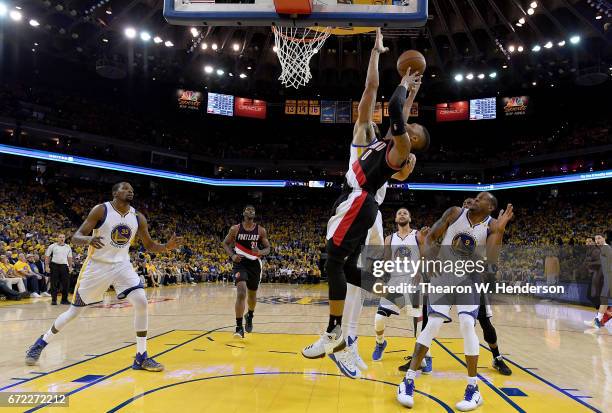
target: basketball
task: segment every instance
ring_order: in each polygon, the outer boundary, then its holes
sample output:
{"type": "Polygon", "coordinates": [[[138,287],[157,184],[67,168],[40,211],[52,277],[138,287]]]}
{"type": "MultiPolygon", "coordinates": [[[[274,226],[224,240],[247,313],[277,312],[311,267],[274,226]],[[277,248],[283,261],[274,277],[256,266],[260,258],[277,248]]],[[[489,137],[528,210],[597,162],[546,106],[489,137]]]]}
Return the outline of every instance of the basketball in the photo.
{"type": "Polygon", "coordinates": [[[397,69],[401,77],[405,76],[406,73],[409,67],[412,73],[417,72],[421,74],[421,75],[425,73],[427,63],[425,58],[422,53],[416,50],[408,50],[401,54],[397,61],[397,69]]]}

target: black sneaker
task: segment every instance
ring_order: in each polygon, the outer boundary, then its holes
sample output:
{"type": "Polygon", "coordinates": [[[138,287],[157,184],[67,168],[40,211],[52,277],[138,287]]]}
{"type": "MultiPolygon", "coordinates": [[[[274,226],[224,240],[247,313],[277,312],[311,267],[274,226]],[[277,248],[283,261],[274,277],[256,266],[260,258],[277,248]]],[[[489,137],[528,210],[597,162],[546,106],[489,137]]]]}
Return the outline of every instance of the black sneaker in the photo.
{"type": "Polygon", "coordinates": [[[62,300],[60,303],[60,304],[64,305],[68,305],[72,304],[70,302],[66,300],[62,300]]]}
{"type": "Polygon", "coordinates": [[[251,333],[253,329],[253,316],[249,316],[249,313],[248,313],[244,316],[245,322],[245,329],[247,333],[251,333]]]}
{"type": "Polygon", "coordinates": [[[497,370],[501,374],[506,376],[510,376],[512,373],[511,369],[507,366],[502,357],[501,356],[498,358],[494,358],[493,360],[492,367],[497,370]]]}
{"type": "Polygon", "coordinates": [[[406,372],[409,370],[412,358],[412,356],[407,356],[403,358],[408,361],[407,362],[407,363],[398,367],[398,370],[402,372],[406,372]]]}
{"type": "Polygon", "coordinates": [[[51,305],[58,305],[57,300],[52,300],[51,303],[51,305]]]}
{"type": "Polygon", "coordinates": [[[244,337],[244,329],[242,326],[238,326],[237,325],[236,330],[233,336],[235,337],[233,338],[238,338],[243,339],[244,337]]]}

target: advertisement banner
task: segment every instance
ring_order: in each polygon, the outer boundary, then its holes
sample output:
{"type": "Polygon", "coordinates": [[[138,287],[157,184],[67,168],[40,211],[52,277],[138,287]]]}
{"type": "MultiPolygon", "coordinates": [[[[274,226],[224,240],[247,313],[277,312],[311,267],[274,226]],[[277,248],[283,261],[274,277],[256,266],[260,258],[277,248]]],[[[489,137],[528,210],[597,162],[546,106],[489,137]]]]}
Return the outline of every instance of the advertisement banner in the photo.
{"type": "Polygon", "coordinates": [[[321,115],[320,119],[321,123],[335,123],[336,115],[336,101],[331,101],[321,100],[321,115]]]}
{"type": "Polygon", "coordinates": [[[264,101],[238,97],[235,97],[235,115],[245,117],[261,119],[265,119],[267,112],[267,103],[264,101]]]}
{"type": "Polygon", "coordinates": [[[436,104],[436,118],[437,122],[468,120],[469,118],[469,101],[460,101],[456,102],[436,104]]]}
{"type": "Polygon", "coordinates": [[[351,123],[351,101],[337,101],[336,104],[336,123],[351,123]]]}
{"type": "Polygon", "coordinates": [[[515,97],[503,97],[503,109],[505,116],[519,116],[526,115],[529,107],[529,96],[519,96],[515,97]]]}
{"type": "Polygon", "coordinates": [[[179,89],[177,90],[178,102],[178,106],[180,109],[199,110],[202,104],[202,99],[203,97],[201,92],[191,91],[189,90],[179,89]]]}

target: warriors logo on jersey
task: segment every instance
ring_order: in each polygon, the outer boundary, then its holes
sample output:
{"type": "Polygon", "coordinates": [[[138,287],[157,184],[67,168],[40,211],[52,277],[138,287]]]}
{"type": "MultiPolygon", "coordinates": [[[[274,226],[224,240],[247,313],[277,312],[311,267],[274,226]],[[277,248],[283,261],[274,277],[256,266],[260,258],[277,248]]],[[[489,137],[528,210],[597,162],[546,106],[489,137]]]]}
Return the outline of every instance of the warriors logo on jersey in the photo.
{"type": "Polygon", "coordinates": [[[451,247],[454,255],[460,258],[468,258],[473,256],[476,246],[476,241],[472,235],[466,232],[461,232],[456,234],[452,240],[451,247]]]}
{"type": "Polygon", "coordinates": [[[402,245],[396,249],[394,254],[394,258],[406,258],[410,259],[411,257],[411,248],[407,246],[402,245]]]}
{"type": "Polygon", "coordinates": [[[114,247],[121,248],[128,244],[129,244],[131,238],[132,232],[129,226],[123,224],[119,224],[112,228],[111,233],[111,243],[114,247]]]}

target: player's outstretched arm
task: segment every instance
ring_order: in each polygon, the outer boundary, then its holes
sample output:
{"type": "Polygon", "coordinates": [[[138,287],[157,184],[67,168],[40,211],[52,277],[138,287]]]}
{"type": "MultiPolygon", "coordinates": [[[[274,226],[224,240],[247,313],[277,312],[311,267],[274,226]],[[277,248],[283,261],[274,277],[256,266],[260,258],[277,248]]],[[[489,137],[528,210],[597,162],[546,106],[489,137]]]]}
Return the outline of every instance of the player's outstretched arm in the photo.
{"type": "Polygon", "coordinates": [[[239,229],[239,225],[233,225],[230,229],[224,240],[222,242],[222,246],[228,255],[232,260],[232,261],[237,262],[241,261],[242,257],[234,252],[233,248],[237,234],[239,229]]]}
{"type": "Polygon", "coordinates": [[[398,181],[404,181],[410,176],[413,171],[416,164],[416,157],[414,154],[410,153],[407,161],[400,171],[396,172],[392,177],[394,179],[398,181]]]}
{"type": "Polygon", "coordinates": [[[410,68],[396,89],[389,103],[389,115],[391,122],[390,129],[390,133],[394,141],[394,144],[388,155],[387,159],[390,166],[400,170],[403,166],[408,157],[411,150],[411,141],[406,129],[406,120],[403,114],[403,109],[405,105],[413,106],[412,105],[420,87],[421,77],[418,73],[411,74],[410,68]],[[407,97],[408,91],[410,93],[407,97]]]}
{"type": "Polygon", "coordinates": [[[101,203],[92,209],[83,223],[72,237],[72,243],[76,245],[90,245],[94,248],[98,249],[104,247],[104,241],[103,237],[95,236],[90,235],[98,223],[104,219],[105,212],[105,208],[101,203]]]}
{"type": "Polygon", "coordinates": [[[259,226],[259,239],[262,244],[264,248],[260,250],[256,247],[255,246],[254,250],[259,256],[265,256],[270,254],[271,250],[271,246],[269,240],[267,236],[267,232],[264,227],[259,226]]]}
{"type": "Polygon", "coordinates": [[[353,144],[367,144],[366,139],[366,131],[372,121],[374,108],[376,103],[377,93],[379,85],[379,71],[378,67],[380,54],[387,52],[388,48],[384,47],[383,42],[383,36],[380,29],[376,30],[376,39],[375,44],[371,52],[367,74],[365,88],[358,106],[358,118],[354,130],[354,134],[353,144]]]}
{"type": "Polygon", "coordinates": [[[487,263],[495,265],[498,263],[499,257],[501,250],[503,238],[507,224],[514,216],[512,204],[508,204],[505,210],[501,210],[497,219],[491,220],[486,245],[487,263]]]}
{"type": "Polygon", "coordinates": [[[161,253],[173,250],[179,247],[182,243],[182,237],[177,237],[175,233],[166,244],[162,244],[158,243],[151,239],[148,228],[148,223],[146,217],[139,212],[137,216],[139,225],[137,234],[143,243],[144,246],[148,251],[156,253],[161,253]]]}

